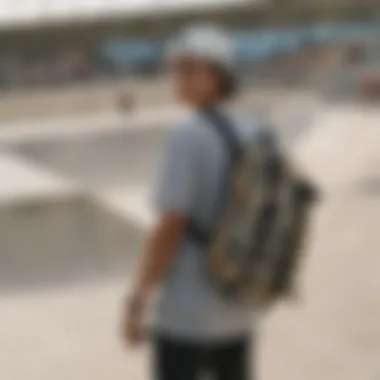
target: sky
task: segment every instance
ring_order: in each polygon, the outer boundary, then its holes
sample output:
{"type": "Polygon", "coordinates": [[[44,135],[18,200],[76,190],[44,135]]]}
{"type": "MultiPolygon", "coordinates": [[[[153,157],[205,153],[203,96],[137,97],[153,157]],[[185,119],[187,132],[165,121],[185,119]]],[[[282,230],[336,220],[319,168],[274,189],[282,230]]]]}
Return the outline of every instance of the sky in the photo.
{"type": "Polygon", "coordinates": [[[80,16],[82,17],[108,13],[118,13],[121,11],[133,13],[145,12],[169,9],[184,9],[194,7],[201,7],[220,6],[224,4],[236,4],[246,2],[250,0],[0,0],[0,23],[5,24],[28,22],[37,22],[44,19],[62,19],[80,16]]]}

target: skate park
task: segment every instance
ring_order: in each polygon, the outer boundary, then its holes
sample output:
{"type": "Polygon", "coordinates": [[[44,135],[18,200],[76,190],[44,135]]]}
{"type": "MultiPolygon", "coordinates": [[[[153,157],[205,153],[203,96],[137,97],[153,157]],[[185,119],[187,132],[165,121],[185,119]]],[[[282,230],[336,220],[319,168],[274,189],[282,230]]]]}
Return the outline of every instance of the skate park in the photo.
{"type": "MultiPolygon", "coordinates": [[[[188,111],[175,104],[165,75],[147,77],[124,72],[120,76],[49,85],[23,86],[3,90],[0,108],[0,321],[0,380],[93,380],[150,379],[148,344],[134,350],[126,350],[120,342],[119,323],[124,297],[128,292],[136,264],[141,258],[146,237],[155,222],[155,211],[151,205],[152,191],[168,137],[188,111]],[[118,108],[119,94],[132,91],[138,106],[128,110],[118,108]]],[[[380,239],[378,231],[380,198],[380,114],[378,100],[366,102],[360,93],[363,78],[378,73],[379,63],[347,68],[339,46],[328,45],[314,51],[293,52],[283,61],[250,66],[241,75],[242,94],[237,103],[245,112],[269,120],[294,163],[320,186],[322,197],[314,212],[296,296],[257,320],[258,355],[253,360],[260,380],[351,380],[376,379],[380,373],[380,281],[378,276],[380,239]]],[[[135,22],[111,20],[102,26],[95,21],[84,28],[75,24],[65,27],[30,33],[28,28],[0,36],[0,45],[8,51],[10,45],[41,45],[42,50],[59,41],[66,49],[67,40],[78,38],[78,45],[111,36],[128,36],[171,32],[175,25],[195,19],[193,14],[164,16],[155,24],[156,16],[135,22]]],[[[293,27],[303,16],[302,9],[268,10],[257,15],[252,9],[218,13],[214,19],[235,29],[268,26],[273,20],[293,27]]],[[[212,18],[208,12],[202,19],[212,18]]]]}
{"type": "MultiPolygon", "coordinates": [[[[11,254],[1,258],[2,286],[0,308],[0,351],[5,361],[0,367],[1,378],[24,379],[122,379],[126,377],[147,380],[146,349],[125,353],[118,340],[117,327],[121,298],[130,280],[130,273],[139,257],[144,237],[154,221],[154,213],[149,204],[149,192],[169,131],[186,112],[169,110],[156,113],[142,112],[126,120],[117,115],[94,123],[73,118],[67,128],[42,126],[21,133],[22,128],[3,128],[0,134],[2,153],[0,168],[2,173],[1,198],[2,251],[11,254]]],[[[362,185],[379,180],[379,175],[380,113],[376,107],[353,105],[331,105],[318,98],[311,108],[310,98],[296,97],[282,109],[277,99],[266,108],[274,120],[289,119],[279,129],[289,151],[300,165],[323,189],[323,201],[316,211],[301,278],[300,294],[294,302],[282,305],[261,323],[260,335],[259,370],[263,379],[348,379],[357,380],[374,376],[379,364],[379,333],[380,305],[377,297],[380,287],[377,271],[380,241],[377,233],[379,194],[362,185]],[[305,124],[301,134],[292,137],[295,120],[305,124]],[[308,116],[297,111],[308,108],[308,116]]]]}

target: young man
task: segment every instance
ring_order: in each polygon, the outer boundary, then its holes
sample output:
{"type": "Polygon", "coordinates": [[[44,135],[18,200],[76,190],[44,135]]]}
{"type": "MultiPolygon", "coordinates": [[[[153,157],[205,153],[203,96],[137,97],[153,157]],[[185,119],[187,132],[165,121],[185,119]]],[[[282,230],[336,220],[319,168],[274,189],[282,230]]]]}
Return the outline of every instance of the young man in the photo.
{"type": "Polygon", "coordinates": [[[211,229],[223,176],[227,165],[228,155],[222,140],[201,113],[206,109],[215,109],[230,120],[242,144],[254,136],[256,128],[252,121],[232,109],[230,102],[236,91],[233,50],[229,39],[223,32],[211,27],[203,27],[187,30],[178,36],[169,49],[170,62],[174,78],[174,85],[179,99],[193,109],[193,114],[175,129],[169,143],[155,195],[155,202],[160,214],[159,221],[149,241],[145,258],[132,293],[129,297],[123,327],[123,336],[127,344],[134,346],[142,341],[144,334],[143,326],[147,301],[158,284],[162,286],[156,313],[155,335],[153,339],[154,365],[154,378],[158,380],[197,380],[206,371],[216,380],[251,380],[252,336],[254,321],[252,308],[230,302],[215,289],[207,273],[206,263],[207,249],[194,242],[188,234],[189,218],[211,229]]]}

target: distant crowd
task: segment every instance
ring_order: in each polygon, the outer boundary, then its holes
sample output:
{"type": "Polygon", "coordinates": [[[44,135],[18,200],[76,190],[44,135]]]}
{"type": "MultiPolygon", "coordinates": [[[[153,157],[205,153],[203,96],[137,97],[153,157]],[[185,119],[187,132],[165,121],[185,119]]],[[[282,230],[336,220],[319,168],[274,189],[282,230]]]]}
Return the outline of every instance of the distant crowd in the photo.
{"type": "MultiPolygon", "coordinates": [[[[128,41],[121,39],[99,44],[97,51],[63,50],[36,55],[14,56],[10,55],[2,56],[0,51],[0,91],[4,92],[9,90],[45,87],[60,87],[76,83],[81,83],[98,80],[107,80],[129,75],[140,76],[161,74],[162,58],[164,42],[155,40],[136,40],[128,41]]],[[[380,41],[380,28],[370,23],[354,23],[352,24],[342,24],[324,25],[302,28],[269,29],[258,31],[242,31],[234,34],[237,59],[241,64],[241,72],[245,69],[251,70],[264,62],[272,62],[280,58],[290,56],[305,48],[332,45],[371,38],[380,41]]]]}
{"type": "Polygon", "coordinates": [[[117,78],[126,75],[131,74],[135,75],[139,74],[143,75],[152,74],[158,71],[158,63],[148,62],[144,64],[134,65],[116,65],[97,54],[91,54],[80,51],[63,51],[58,53],[44,56],[26,57],[18,57],[14,56],[0,57],[0,90],[4,91],[16,89],[23,89],[43,87],[60,87],[76,83],[82,83],[97,80],[117,78]]]}
{"type": "Polygon", "coordinates": [[[0,62],[0,85],[3,90],[9,89],[30,87],[55,85],[64,84],[73,81],[88,80],[93,74],[94,68],[85,55],[75,52],[65,52],[50,56],[22,57],[9,56],[2,58],[0,62]]]}

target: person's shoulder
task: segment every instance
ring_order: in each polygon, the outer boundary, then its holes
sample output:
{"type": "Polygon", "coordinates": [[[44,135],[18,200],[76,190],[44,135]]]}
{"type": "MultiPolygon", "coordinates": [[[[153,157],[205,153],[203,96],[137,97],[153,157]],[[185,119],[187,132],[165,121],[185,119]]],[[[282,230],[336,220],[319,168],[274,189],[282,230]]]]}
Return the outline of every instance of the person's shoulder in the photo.
{"type": "Polygon", "coordinates": [[[196,117],[197,116],[192,115],[181,118],[183,119],[177,121],[173,125],[170,133],[167,140],[167,149],[172,154],[184,156],[194,156],[199,155],[203,148],[204,145],[203,140],[204,140],[202,128],[198,124],[196,117]]]}
{"type": "Polygon", "coordinates": [[[200,116],[196,114],[190,114],[183,118],[175,124],[172,133],[172,140],[187,142],[188,145],[193,143],[197,144],[201,142],[204,138],[207,133],[207,128],[204,128],[204,122],[200,116]]]}

